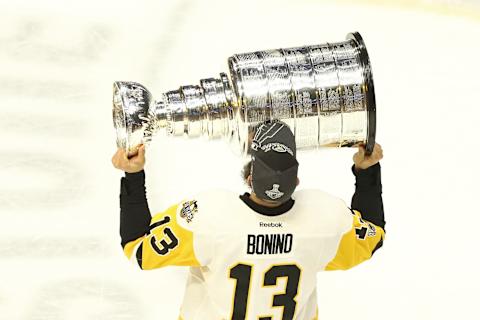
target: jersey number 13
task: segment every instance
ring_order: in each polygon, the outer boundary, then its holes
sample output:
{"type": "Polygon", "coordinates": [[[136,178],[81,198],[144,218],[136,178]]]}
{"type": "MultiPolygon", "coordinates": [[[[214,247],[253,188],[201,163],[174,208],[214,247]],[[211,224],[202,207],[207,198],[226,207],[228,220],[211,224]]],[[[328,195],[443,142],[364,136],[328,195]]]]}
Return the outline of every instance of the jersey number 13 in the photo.
{"type": "MultiPolygon", "coordinates": [[[[273,300],[272,307],[283,307],[283,313],[282,320],[293,319],[296,306],[295,298],[298,291],[298,287],[301,271],[297,265],[289,264],[284,265],[274,265],[264,273],[263,282],[263,286],[273,286],[277,285],[277,278],[287,277],[285,292],[282,294],[273,295],[273,300]]],[[[229,277],[236,280],[236,285],[234,295],[233,308],[231,320],[245,320],[247,312],[248,300],[252,270],[253,266],[244,264],[238,264],[231,268],[229,277]]],[[[272,320],[271,316],[257,318],[260,320],[272,320]]]]}

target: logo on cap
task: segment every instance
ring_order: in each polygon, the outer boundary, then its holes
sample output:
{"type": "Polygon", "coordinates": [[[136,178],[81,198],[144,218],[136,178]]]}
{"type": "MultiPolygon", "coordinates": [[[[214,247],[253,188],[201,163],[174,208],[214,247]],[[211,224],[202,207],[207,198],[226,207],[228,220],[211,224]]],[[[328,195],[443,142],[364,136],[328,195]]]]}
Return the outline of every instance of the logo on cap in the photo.
{"type": "Polygon", "coordinates": [[[271,190],[269,190],[265,191],[266,195],[273,200],[277,199],[283,196],[285,194],[279,190],[279,184],[273,184],[273,186],[271,190]]]}
{"type": "Polygon", "coordinates": [[[252,142],[251,148],[255,151],[261,150],[265,152],[272,150],[277,152],[282,153],[286,152],[293,156],[293,151],[289,147],[282,143],[276,141],[265,143],[266,139],[272,139],[283,129],[285,125],[277,122],[272,125],[262,124],[257,130],[252,142]]]}

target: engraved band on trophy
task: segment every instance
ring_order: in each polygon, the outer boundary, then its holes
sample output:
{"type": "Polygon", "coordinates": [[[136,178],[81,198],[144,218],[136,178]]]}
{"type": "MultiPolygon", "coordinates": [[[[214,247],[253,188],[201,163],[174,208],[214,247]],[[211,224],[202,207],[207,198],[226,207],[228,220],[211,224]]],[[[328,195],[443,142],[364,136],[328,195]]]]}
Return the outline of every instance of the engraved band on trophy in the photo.
{"type": "Polygon", "coordinates": [[[369,58],[363,39],[358,32],[347,34],[347,41],[283,49],[268,50],[234,55],[228,59],[231,80],[222,72],[219,78],[201,79],[199,85],[182,86],[177,90],[164,92],[156,102],[149,91],[143,85],[133,82],[114,82],[113,119],[117,134],[117,145],[126,149],[130,155],[139,144],[149,142],[158,131],[164,131],[167,135],[193,137],[206,136],[212,139],[223,137],[246,153],[249,147],[249,141],[256,126],[263,121],[278,119],[287,123],[294,133],[298,149],[354,146],[362,143],[366,145],[367,153],[371,153],[375,144],[376,114],[374,87],[369,58]]]}

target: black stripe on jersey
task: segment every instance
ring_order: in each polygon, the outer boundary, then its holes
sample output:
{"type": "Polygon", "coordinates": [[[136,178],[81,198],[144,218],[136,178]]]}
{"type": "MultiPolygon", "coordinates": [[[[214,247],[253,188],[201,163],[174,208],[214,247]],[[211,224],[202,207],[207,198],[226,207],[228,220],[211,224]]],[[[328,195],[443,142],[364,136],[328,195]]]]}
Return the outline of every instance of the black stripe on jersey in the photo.
{"type": "Polygon", "coordinates": [[[140,268],[143,269],[142,264],[143,245],[143,243],[142,242],[137,250],[136,255],[137,264],[138,263],[140,268]]]}
{"type": "Polygon", "coordinates": [[[378,163],[364,170],[355,170],[354,166],[352,167],[352,171],[356,178],[355,191],[351,203],[351,208],[360,212],[362,216],[362,218],[380,227],[385,230],[385,224],[384,211],[382,197],[381,170],[380,164],[378,163]]]}
{"type": "Polygon", "coordinates": [[[145,181],[145,174],[143,170],[136,173],[125,173],[125,177],[121,177],[120,206],[120,229],[121,243],[123,248],[129,242],[135,240],[144,235],[148,232],[151,219],[151,216],[146,196],[145,181]]]}

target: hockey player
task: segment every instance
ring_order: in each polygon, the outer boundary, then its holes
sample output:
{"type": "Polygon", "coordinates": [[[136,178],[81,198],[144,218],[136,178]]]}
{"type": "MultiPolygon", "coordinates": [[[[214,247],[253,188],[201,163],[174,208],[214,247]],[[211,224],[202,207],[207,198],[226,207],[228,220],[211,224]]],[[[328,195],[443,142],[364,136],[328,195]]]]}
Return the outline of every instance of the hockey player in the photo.
{"type": "Polygon", "coordinates": [[[372,155],[366,156],[362,146],[354,156],[352,170],[356,178],[356,187],[350,208],[341,200],[319,190],[301,190],[294,193],[298,183],[295,139],[287,125],[277,120],[259,126],[251,145],[251,161],[244,175],[252,192],[239,195],[225,191],[207,192],[181,202],[151,217],[145,191],[145,148],[141,145],[137,155],[129,159],[120,148],[112,158],[113,165],[126,173],[121,179],[120,209],[120,228],[121,242],[125,255],[143,269],[152,269],[172,265],[191,267],[179,319],[187,320],[254,319],[266,320],[317,319],[316,275],[318,271],[348,269],[368,259],[383,244],[385,223],[384,219],[379,161],[383,156],[381,146],[376,144],[372,155]]]}

